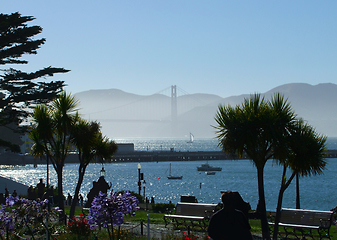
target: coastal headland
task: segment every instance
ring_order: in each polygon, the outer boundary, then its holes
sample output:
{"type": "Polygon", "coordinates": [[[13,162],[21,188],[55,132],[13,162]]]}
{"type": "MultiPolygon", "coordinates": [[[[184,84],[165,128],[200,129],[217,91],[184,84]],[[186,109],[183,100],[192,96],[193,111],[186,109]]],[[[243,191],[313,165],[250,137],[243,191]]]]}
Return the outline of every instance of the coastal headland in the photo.
{"type": "MultiPolygon", "coordinates": [[[[219,151],[185,151],[187,152],[179,151],[131,151],[127,152],[116,153],[110,162],[152,162],[175,161],[196,161],[219,160],[234,160],[247,159],[246,155],[239,159],[235,159],[232,155],[219,151]]],[[[11,153],[6,153],[4,154],[0,154],[0,165],[11,165],[42,164],[46,164],[46,159],[44,158],[39,159],[35,158],[30,155],[22,155],[11,153]]],[[[78,155],[75,153],[69,155],[66,159],[65,163],[78,163],[78,155]]],[[[337,150],[326,150],[326,158],[337,158],[337,150]]]]}

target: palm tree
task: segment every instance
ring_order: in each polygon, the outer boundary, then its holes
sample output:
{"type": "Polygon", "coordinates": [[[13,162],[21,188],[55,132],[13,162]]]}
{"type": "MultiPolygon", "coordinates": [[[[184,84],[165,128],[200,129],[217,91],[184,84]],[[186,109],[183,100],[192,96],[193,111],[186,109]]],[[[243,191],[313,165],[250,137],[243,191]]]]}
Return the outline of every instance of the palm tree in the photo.
{"type": "Polygon", "coordinates": [[[264,188],[264,167],[268,159],[274,158],[278,155],[282,156],[283,152],[281,150],[285,143],[284,138],[288,133],[288,129],[295,118],[295,115],[291,109],[290,105],[284,99],[280,94],[275,94],[273,98],[270,102],[266,101],[258,94],[253,94],[249,99],[245,99],[242,104],[235,107],[219,105],[215,120],[218,126],[214,126],[217,130],[216,134],[219,141],[219,145],[223,151],[234,155],[241,156],[246,153],[253,162],[257,169],[259,200],[259,206],[261,217],[261,222],[263,239],[270,239],[270,235],[267,221],[264,188]]]}
{"type": "Polygon", "coordinates": [[[76,99],[65,92],[62,92],[59,97],[53,100],[50,105],[39,105],[35,107],[32,114],[33,120],[33,124],[30,135],[34,143],[32,150],[32,154],[36,156],[40,156],[44,154],[50,159],[58,177],[58,189],[59,205],[60,209],[64,210],[63,195],[63,183],[62,179],[63,175],[63,168],[65,159],[68,154],[71,141],[71,129],[74,124],[76,124],[79,119],[77,108],[78,103],[76,99]]]}
{"type": "Polygon", "coordinates": [[[296,175],[307,176],[321,174],[325,168],[326,162],[324,158],[325,147],[326,143],[326,137],[318,134],[315,131],[310,125],[304,123],[302,119],[299,119],[294,125],[290,132],[289,136],[287,139],[289,146],[289,150],[288,155],[285,161],[280,161],[281,165],[283,165],[283,169],[281,185],[279,193],[277,206],[275,222],[273,235],[273,239],[277,240],[278,230],[278,225],[280,220],[281,214],[281,210],[284,192],[288,187],[293,179],[296,175]],[[286,176],[286,172],[289,167],[292,173],[287,180],[286,176]]]}
{"type": "Polygon", "coordinates": [[[112,141],[101,135],[100,129],[100,125],[96,122],[88,122],[84,120],[80,120],[73,128],[72,133],[72,141],[73,145],[77,148],[78,152],[79,162],[79,175],[77,184],[75,189],[74,198],[71,205],[70,214],[69,218],[72,219],[74,215],[80,190],[83,180],[87,166],[93,161],[96,161],[97,157],[101,161],[107,160],[111,158],[117,149],[117,145],[112,141]]]}

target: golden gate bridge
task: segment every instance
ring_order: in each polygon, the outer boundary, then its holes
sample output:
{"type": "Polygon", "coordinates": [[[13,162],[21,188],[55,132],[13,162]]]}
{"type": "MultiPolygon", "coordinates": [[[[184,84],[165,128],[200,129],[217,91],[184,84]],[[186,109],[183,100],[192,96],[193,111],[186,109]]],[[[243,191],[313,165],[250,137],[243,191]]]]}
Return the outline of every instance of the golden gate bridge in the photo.
{"type": "Polygon", "coordinates": [[[82,115],[86,116],[90,119],[94,119],[100,122],[162,122],[174,122],[178,121],[178,116],[186,113],[196,107],[205,105],[200,98],[198,98],[196,94],[190,94],[175,85],[173,85],[151,95],[145,95],[147,96],[126,93],[115,99],[95,107],[95,109],[86,109],[87,112],[82,115]]]}

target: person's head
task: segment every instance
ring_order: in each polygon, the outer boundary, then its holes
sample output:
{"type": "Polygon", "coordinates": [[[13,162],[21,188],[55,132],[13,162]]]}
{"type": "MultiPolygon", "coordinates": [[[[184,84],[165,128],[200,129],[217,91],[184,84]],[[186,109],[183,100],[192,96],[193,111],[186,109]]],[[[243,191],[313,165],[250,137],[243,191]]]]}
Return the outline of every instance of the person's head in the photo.
{"type": "Polygon", "coordinates": [[[227,210],[234,209],[235,209],[235,193],[231,191],[227,191],[223,193],[222,192],[222,196],[223,208],[227,210]]]}

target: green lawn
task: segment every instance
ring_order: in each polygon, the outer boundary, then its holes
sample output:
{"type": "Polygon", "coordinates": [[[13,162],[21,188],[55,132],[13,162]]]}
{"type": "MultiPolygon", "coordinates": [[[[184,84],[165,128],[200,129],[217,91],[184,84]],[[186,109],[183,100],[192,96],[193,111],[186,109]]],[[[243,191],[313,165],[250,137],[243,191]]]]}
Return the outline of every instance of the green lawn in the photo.
{"type": "MultiPolygon", "coordinates": [[[[163,218],[164,214],[162,213],[153,213],[140,210],[139,212],[138,210],[136,216],[132,217],[128,216],[125,219],[125,221],[135,221],[139,222],[142,221],[147,222],[147,214],[149,214],[150,218],[150,224],[155,224],[155,223],[159,224],[163,224],[165,223],[163,218]]],[[[262,233],[260,220],[258,220],[250,219],[249,221],[251,228],[252,233],[262,233]]],[[[337,240],[337,231],[336,226],[332,225],[330,229],[330,235],[332,240],[337,240]]]]}
{"type": "MultiPolygon", "coordinates": [[[[79,215],[82,214],[82,207],[76,207],[75,210],[75,215],[79,215]]],[[[70,210],[70,206],[68,205],[63,206],[65,207],[65,212],[67,216],[69,216],[70,210]]]]}
{"type": "MultiPolygon", "coordinates": [[[[149,213],[150,219],[150,224],[164,224],[164,213],[155,213],[142,210],[138,210],[140,211],[137,211],[136,216],[126,216],[125,219],[126,222],[139,222],[143,221],[145,224],[147,221],[147,216],[149,213]]],[[[261,233],[261,228],[260,221],[258,220],[251,219],[249,220],[251,227],[252,234],[253,233],[261,233]]],[[[332,240],[337,240],[337,231],[336,226],[332,225],[330,229],[330,235],[332,240]]],[[[77,207],[75,211],[75,215],[79,215],[82,214],[82,209],[81,207],[77,207]]],[[[65,211],[67,215],[69,215],[70,207],[71,206],[65,206],[65,211]]]]}

